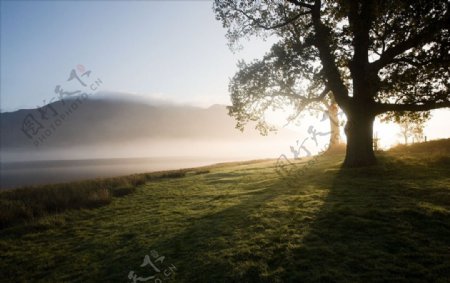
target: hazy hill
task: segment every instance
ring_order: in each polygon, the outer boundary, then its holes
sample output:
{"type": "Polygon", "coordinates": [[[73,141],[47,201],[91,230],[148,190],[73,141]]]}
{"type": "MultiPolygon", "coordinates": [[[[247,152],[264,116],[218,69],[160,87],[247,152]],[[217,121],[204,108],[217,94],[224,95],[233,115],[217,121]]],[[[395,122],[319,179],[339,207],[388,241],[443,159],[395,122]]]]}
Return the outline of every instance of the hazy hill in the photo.
{"type": "MultiPolygon", "coordinates": [[[[190,141],[201,141],[211,143],[215,141],[222,143],[227,142],[237,143],[242,142],[268,142],[275,137],[263,137],[255,130],[250,128],[243,133],[235,129],[235,120],[228,116],[226,106],[222,105],[214,105],[208,108],[204,108],[182,105],[177,105],[153,101],[143,103],[142,101],[112,98],[104,96],[84,100],[66,100],[64,104],[60,101],[55,102],[43,107],[47,120],[43,119],[38,109],[19,110],[14,112],[0,113],[1,127],[1,147],[4,152],[17,152],[43,150],[59,150],[77,147],[97,147],[116,146],[121,149],[127,146],[132,148],[143,147],[151,147],[155,150],[159,145],[151,144],[157,141],[162,141],[166,144],[178,141],[179,145],[172,144],[171,149],[188,146],[181,151],[188,150],[190,141]],[[32,115],[35,119],[32,123],[35,128],[28,128],[29,138],[22,129],[25,120],[28,115],[32,115]],[[70,107],[76,103],[76,109],[69,113],[70,107]],[[34,135],[36,128],[38,133],[34,135]]],[[[287,131],[282,131],[277,134],[276,139],[286,137],[286,144],[294,139],[294,133],[287,131]]],[[[204,147],[197,144],[196,147],[204,147]]]]}
{"type": "MultiPolygon", "coordinates": [[[[77,144],[93,144],[151,137],[179,138],[183,137],[232,139],[239,138],[247,138],[256,135],[255,131],[243,135],[234,128],[234,121],[227,115],[225,106],[215,105],[206,109],[187,106],[157,106],[141,104],[136,102],[101,99],[87,99],[78,108],[69,115],[45,142],[49,146],[61,146],[77,144]]],[[[3,148],[29,147],[34,145],[22,130],[22,123],[27,115],[31,114],[38,120],[40,114],[37,109],[30,109],[1,114],[1,140],[3,148]]],[[[59,113],[64,113],[66,108],[61,102],[54,102],[48,107],[52,107],[59,113]]]]}

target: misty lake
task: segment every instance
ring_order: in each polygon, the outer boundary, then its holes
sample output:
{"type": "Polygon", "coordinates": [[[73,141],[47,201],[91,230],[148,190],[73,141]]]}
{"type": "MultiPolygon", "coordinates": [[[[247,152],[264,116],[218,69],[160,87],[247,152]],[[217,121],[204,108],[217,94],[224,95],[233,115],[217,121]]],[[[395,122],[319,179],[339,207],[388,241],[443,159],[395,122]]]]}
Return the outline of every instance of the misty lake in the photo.
{"type": "Polygon", "coordinates": [[[202,166],[231,160],[217,159],[213,158],[175,157],[167,157],[163,158],[124,158],[102,159],[62,160],[29,161],[11,162],[1,162],[0,189],[18,188],[22,186],[44,184],[67,182],[78,180],[117,176],[138,173],[194,167],[202,166]]]}

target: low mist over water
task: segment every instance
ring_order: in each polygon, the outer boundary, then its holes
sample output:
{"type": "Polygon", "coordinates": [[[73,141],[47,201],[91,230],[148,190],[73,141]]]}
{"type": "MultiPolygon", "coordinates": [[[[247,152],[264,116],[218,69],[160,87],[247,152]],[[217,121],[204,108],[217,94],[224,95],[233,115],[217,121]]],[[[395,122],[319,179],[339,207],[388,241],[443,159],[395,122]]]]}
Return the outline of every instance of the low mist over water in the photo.
{"type": "MultiPolygon", "coordinates": [[[[235,121],[227,115],[227,108],[222,105],[214,105],[208,108],[188,106],[138,102],[124,99],[103,98],[84,100],[73,113],[56,127],[52,127],[52,119],[42,120],[42,128],[34,135],[33,130],[26,135],[23,130],[24,122],[30,115],[37,119],[41,113],[36,109],[22,110],[1,114],[1,169],[0,188],[6,188],[77,180],[197,166],[228,161],[268,158],[276,158],[281,154],[289,150],[289,145],[299,138],[294,131],[284,130],[263,137],[251,124],[243,133],[235,128],[235,121]]],[[[58,101],[46,106],[61,114],[70,101],[64,105],[58,101]]]]}
{"type": "Polygon", "coordinates": [[[103,159],[79,160],[67,160],[7,162],[1,164],[1,188],[13,188],[23,186],[65,182],[92,178],[118,176],[130,174],[164,170],[194,167],[206,165],[226,161],[232,161],[232,159],[196,158],[186,158],[167,157],[165,158],[125,158],[103,159]]]}
{"type": "Polygon", "coordinates": [[[256,143],[240,141],[235,142],[214,140],[202,141],[186,139],[174,140],[160,140],[138,141],[120,144],[106,144],[102,146],[90,146],[61,148],[40,150],[36,149],[20,150],[11,150],[2,154],[0,188],[4,189],[22,186],[62,182],[101,177],[105,177],[147,172],[199,166],[222,162],[267,158],[277,158],[281,153],[289,151],[288,145],[290,141],[294,141],[294,134],[290,140],[286,137],[273,136],[256,138],[256,143]]]}

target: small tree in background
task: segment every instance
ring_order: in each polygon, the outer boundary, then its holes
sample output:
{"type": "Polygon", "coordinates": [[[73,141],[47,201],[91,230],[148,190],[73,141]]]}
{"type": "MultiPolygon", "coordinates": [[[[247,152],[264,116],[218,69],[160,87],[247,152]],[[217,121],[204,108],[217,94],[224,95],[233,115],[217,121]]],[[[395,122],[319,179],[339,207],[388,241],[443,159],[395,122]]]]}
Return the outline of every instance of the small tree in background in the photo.
{"type": "Polygon", "coordinates": [[[400,135],[403,139],[404,144],[407,145],[409,140],[411,140],[413,144],[415,142],[420,142],[424,141],[424,137],[423,132],[426,122],[432,117],[429,111],[424,112],[394,112],[388,113],[382,118],[382,122],[387,122],[392,121],[399,125],[400,129],[400,135]]]}

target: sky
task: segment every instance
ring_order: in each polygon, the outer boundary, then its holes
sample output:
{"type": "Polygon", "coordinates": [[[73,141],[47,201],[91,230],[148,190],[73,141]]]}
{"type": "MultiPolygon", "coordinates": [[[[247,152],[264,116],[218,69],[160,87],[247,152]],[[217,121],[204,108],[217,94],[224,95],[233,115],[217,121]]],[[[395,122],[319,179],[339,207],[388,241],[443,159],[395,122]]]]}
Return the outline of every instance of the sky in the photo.
{"type": "Polygon", "coordinates": [[[218,103],[229,104],[228,82],[237,69],[236,65],[239,59],[249,60],[260,57],[270,48],[271,43],[256,39],[245,43],[245,49],[235,54],[229,50],[225,36],[226,31],[215,18],[210,1],[84,1],[1,1],[1,112],[12,111],[22,108],[33,108],[54,96],[55,86],[66,80],[71,70],[80,64],[84,66],[103,81],[102,90],[123,92],[148,96],[169,100],[204,105],[218,103]]]}
{"type": "MultiPolygon", "coordinates": [[[[272,43],[253,38],[243,43],[245,49],[234,53],[228,48],[225,36],[226,31],[215,18],[211,1],[1,1],[1,41],[0,112],[42,106],[55,96],[55,86],[66,82],[72,69],[81,64],[103,82],[101,90],[127,93],[176,102],[204,106],[215,104],[230,104],[228,89],[229,80],[237,70],[236,65],[239,59],[250,60],[261,57],[270,47],[272,43]]],[[[433,113],[434,118],[428,123],[425,133],[430,139],[450,137],[450,129],[447,125],[450,115],[450,110],[440,110],[433,113]]],[[[390,146],[400,139],[397,127],[376,123],[374,132],[384,137],[384,146],[390,146]]]]}

